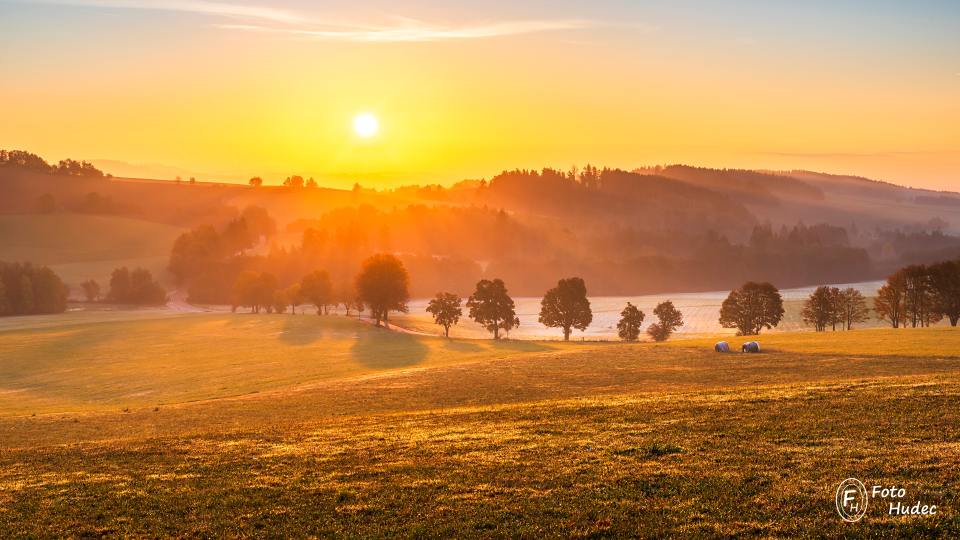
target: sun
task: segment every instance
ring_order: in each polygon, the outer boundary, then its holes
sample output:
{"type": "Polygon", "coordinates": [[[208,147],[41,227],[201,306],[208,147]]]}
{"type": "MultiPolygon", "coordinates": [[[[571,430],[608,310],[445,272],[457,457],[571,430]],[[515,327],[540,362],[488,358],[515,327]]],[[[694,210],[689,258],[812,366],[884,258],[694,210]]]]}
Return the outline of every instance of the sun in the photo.
{"type": "Polygon", "coordinates": [[[355,116],[353,124],[354,130],[357,135],[363,138],[370,138],[377,134],[379,130],[379,123],[376,117],[370,113],[362,113],[355,116]]]}

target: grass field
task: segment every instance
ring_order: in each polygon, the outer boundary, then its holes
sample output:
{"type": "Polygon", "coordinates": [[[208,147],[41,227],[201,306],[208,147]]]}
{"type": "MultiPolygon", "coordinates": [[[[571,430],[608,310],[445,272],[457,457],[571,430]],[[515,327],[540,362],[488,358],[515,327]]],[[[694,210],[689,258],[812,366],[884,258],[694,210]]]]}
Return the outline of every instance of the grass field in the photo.
{"type": "Polygon", "coordinates": [[[79,283],[87,279],[96,279],[103,286],[109,281],[110,271],[119,266],[149,268],[158,278],[165,279],[165,268],[170,250],[176,237],[183,231],[178,227],[122,217],[58,213],[54,214],[32,214],[0,215],[0,260],[12,262],[28,261],[53,268],[72,289],[78,288],[79,283]]]}
{"type": "Polygon", "coordinates": [[[960,535],[960,376],[960,332],[947,328],[768,335],[761,339],[767,352],[757,355],[715,355],[710,338],[654,344],[456,341],[387,332],[341,317],[205,314],[118,321],[95,314],[74,316],[61,325],[5,326],[0,338],[0,536],[291,536],[508,537],[718,536],[791,537],[960,535]],[[910,503],[918,499],[941,508],[935,517],[890,517],[876,504],[859,524],[842,523],[834,508],[835,486],[851,475],[869,484],[905,486],[910,503]]]}

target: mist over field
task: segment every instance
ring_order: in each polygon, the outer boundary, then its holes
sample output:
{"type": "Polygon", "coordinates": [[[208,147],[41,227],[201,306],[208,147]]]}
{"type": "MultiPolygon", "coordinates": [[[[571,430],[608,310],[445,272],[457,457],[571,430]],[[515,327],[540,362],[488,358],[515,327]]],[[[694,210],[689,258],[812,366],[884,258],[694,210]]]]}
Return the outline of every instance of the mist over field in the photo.
{"type": "Polygon", "coordinates": [[[504,2],[341,0],[0,0],[0,538],[380,538],[403,539],[814,538],[960,538],[960,3],[940,0],[905,2],[634,0],[504,2]]]}

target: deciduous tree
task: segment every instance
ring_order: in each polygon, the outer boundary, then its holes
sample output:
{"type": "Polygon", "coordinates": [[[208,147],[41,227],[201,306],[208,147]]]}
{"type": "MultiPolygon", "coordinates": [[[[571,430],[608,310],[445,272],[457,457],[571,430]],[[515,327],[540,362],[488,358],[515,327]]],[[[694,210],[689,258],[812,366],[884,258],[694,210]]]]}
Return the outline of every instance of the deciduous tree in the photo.
{"type": "Polygon", "coordinates": [[[836,295],[830,287],[824,286],[820,286],[805,300],[801,315],[804,322],[813,326],[816,332],[823,332],[830,323],[836,320],[837,314],[836,295]]]}
{"type": "Polygon", "coordinates": [[[676,309],[672,301],[668,300],[657,305],[653,312],[658,317],[658,322],[651,325],[647,331],[651,338],[655,341],[659,342],[667,340],[673,333],[683,325],[682,313],[676,309]]]}
{"type": "Polygon", "coordinates": [[[929,272],[933,293],[937,310],[949,319],[951,326],[956,327],[960,318],[960,261],[945,261],[929,266],[929,272]]]}
{"type": "Polygon", "coordinates": [[[906,276],[901,272],[897,272],[887,278],[887,282],[878,291],[877,296],[874,301],[874,308],[879,318],[888,321],[893,328],[899,328],[907,323],[906,299],[907,289],[906,276]]]}
{"type": "Polygon", "coordinates": [[[328,306],[334,302],[332,283],[328,273],[324,270],[318,270],[304,276],[301,281],[300,288],[300,293],[303,299],[316,306],[318,315],[325,314],[328,312],[328,306]]]}
{"type": "Polygon", "coordinates": [[[541,308],[539,316],[539,322],[548,327],[558,327],[563,330],[564,340],[568,342],[571,331],[575,328],[584,331],[592,321],[592,313],[584,281],[579,276],[560,280],[555,288],[548,290],[541,302],[541,308]]]}
{"type": "Polygon", "coordinates": [[[847,288],[839,292],[837,300],[837,312],[841,323],[846,330],[851,330],[854,324],[864,322],[869,320],[870,312],[865,299],[861,292],[853,288],[847,288]]]}
{"type": "Polygon", "coordinates": [[[516,315],[514,302],[508,293],[504,283],[501,279],[490,280],[484,279],[477,283],[475,292],[469,298],[466,305],[469,309],[469,316],[475,321],[494,334],[494,339],[499,339],[501,330],[507,331],[520,325],[516,315]]]}
{"type": "Polygon", "coordinates": [[[445,337],[449,337],[449,330],[452,325],[456,325],[462,315],[462,300],[458,295],[451,293],[438,293],[435,298],[431,299],[426,309],[427,313],[432,313],[435,323],[444,327],[444,333],[445,337]]]}
{"type": "Polygon", "coordinates": [[[777,288],[769,283],[746,282],[742,287],[731,292],[722,304],[719,322],[725,328],[736,328],[739,335],[755,335],[760,333],[763,328],[769,329],[778,325],[782,319],[784,312],[782,298],[777,288]]]}
{"type": "Polygon", "coordinates": [[[388,315],[389,311],[407,312],[407,302],[409,298],[409,276],[401,261],[396,256],[389,254],[378,254],[368,258],[363,262],[360,273],[356,276],[355,287],[361,301],[370,307],[371,315],[379,326],[382,321],[388,327],[388,315]]]}
{"type": "Polygon", "coordinates": [[[87,302],[94,302],[98,300],[100,296],[101,290],[100,286],[94,279],[89,279],[81,283],[81,287],[83,291],[86,298],[87,302]]]}
{"type": "Polygon", "coordinates": [[[625,341],[636,341],[639,337],[645,316],[644,312],[640,310],[629,301],[621,313],[621,317],[617,325],[619,337],[625,341]]]}

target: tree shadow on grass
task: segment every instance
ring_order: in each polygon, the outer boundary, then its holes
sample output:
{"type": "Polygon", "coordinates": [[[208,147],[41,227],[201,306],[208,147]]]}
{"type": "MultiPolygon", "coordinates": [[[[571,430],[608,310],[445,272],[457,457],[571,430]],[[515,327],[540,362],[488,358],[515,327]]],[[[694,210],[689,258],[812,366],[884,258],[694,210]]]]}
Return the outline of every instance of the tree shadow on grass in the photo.
{"type": "Polygon", "coordinates": [[[380,328],[374,328],[368,332],[364,332],[359,335],[351,349],[352,356],[363,365],[369,368],[382,369],[413,366],[421,362],[428,356],[429,348],[417,337],[380,328]]]}
{"type": "Polygon", "coordinates": [[[482,351],[486,349],[473,342],[460,340],[448,340],[445,344],[444,348],[451,351],[465,353],[473,353],[482,351]]]}
{"type": "Polygon", "coordinates": [[[295,315],[278,315],[286,318],[279,336],[279,340],[286,344],[295,345],[308,345],[321,340],[324,336],[324,327],[322,319],[316,316],[310,317],[295,315]]]}
{"type": "Polygon", "coordinates": [[[498,340],[491,340],[490,342],[493,349],[507,350],[521,352],[539,352],[555,350],[555,347],[549,346],[542,342],[519,340],[502,339],[498,340]]]}

